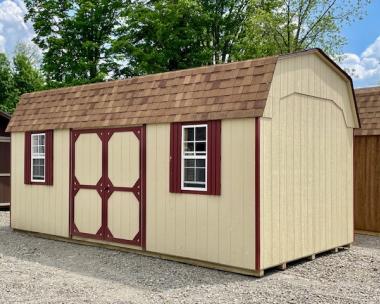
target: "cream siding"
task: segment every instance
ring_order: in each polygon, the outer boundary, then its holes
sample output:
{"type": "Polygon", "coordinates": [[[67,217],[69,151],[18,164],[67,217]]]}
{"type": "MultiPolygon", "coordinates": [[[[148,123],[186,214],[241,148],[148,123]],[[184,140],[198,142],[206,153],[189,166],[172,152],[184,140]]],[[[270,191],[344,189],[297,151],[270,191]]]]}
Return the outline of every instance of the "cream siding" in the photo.
{"type": "Polygon", "coordinates": [[[261,219],[261,257],[262,269],[353,242],[353,127],[357,125],[356,116],[353,110],[347,82],[328,64],[317,55],[305,56],[289,57],[279,60],[275,72],[264,116],[261,120],[261,204],[262,208],[261,219]]]}
{"type": "Polygon", "coordinates": [[[147,251],[206,261],[247,269],[254,269],[255,255],[254,245],[255,241],[254,215],[254,174],[255,170],[254,153],[255,119],[222,120],[221,175],[221,195],[217,196],[182,194],[175,194],[169,193],[170,124],[148,125],[147,130],[147,251]]]}
{"type": "Polygon", "coordinates": [[[69,236],[69,134],[69,130],[54,130],[54,169],[53,186],[29,185],[24,185],[24,133],[20,132],[12,133],[11,150],[11,165],[12,171],[11,178],[12,190],[11,188],[12,202],[12,207],[11,224],[12,228],[67,237],[69,236]]]}

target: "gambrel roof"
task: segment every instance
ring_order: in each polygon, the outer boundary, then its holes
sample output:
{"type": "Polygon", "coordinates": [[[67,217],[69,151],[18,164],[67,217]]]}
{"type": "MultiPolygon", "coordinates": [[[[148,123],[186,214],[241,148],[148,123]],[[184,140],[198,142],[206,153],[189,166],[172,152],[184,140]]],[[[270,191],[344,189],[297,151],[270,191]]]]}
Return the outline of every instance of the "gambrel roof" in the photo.
{"type": "MultiPolygon", "coordinates": [[[[274,56],[258,59],[210,66],[137,77],[128,79],[36,92],[23,95],[9,124],[7,130],[11,132],[33,130],[80,128],[116,127],[156,123],[198,121],[234,118],[262,117],[277,62],[283,56],[274,56]]],[[[337,67],[320,49],[315,49],[292,54],[290,56],[308,53],[317,53],[321,54],[337,67]]],[[[352,85],[351,78],[338,67],[343,74],[352,85]]]]}

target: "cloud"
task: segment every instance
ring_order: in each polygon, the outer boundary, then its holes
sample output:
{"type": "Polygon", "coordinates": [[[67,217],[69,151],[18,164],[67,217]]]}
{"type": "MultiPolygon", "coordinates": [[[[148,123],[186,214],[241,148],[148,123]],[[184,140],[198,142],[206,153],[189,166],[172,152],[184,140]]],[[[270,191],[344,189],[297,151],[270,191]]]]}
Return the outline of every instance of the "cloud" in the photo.
{"type": "Polygon", "coordinates": [[[365,49],[361,54],[347,53],[343,55],[340,65],[350,74],[354,81],[355,87],[362,87],[378,85],[380,84],[380,35],[374,42],[365,49]]]}
{"type": "Polygon", "coordinates": [[[26,7],[22,0],[5,0],[0,3],[0,52],[5,52],[9,55],[12,55],[15,47],[19,42],[30,42],[34,34],[33,28],[31,22],[24,22],[24,16],[26,12],[26,7]]]}

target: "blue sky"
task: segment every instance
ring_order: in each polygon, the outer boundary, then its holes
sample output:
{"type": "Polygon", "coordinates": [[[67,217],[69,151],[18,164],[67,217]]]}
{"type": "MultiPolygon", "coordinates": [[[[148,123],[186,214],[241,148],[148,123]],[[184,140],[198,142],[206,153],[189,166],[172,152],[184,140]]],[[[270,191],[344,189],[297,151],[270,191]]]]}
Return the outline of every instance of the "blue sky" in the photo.
{"type": "MultiPolygon", "coordinates": [[[[349,71],[354,81],[355,87],[363,87],[367,86],[380,85],[380,0],[373,0],[369,6],[367,14],[363,20],[359,20],[354,23],[343,28],[343,34],[347,39],[347,45],[343,48],[344,54],[344,58],[340,63],[342,67],[349,71]]],[[[0,52],[5,52],[11,55],[16,44],[21,41],[30,41],[33,36],[33,28],[31,23],[25,23],[23,19],[26,9],[23,0],[0,0],[0,52]]]]}
{"type": "Polygon", "coordinates": [[[369,5],[366,16],[364,16],[363,20],[359,20],[352,24],[344,27],[342,33],[346,38],[348,42],[343,49],[346,57],[341,64],[345,69],[354,70],[351,74],[356,87],[362,87],[380,85],[380,0],[372,0],[372,3],[369,5]]]}

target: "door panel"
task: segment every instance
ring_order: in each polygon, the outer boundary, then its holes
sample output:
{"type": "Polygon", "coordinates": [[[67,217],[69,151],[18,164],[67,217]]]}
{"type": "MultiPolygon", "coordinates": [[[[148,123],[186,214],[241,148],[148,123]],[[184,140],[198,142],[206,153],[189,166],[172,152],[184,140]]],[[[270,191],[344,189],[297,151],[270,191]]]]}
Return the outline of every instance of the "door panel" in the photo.
{"type": "Polygon", "coordinates": [[[145,249],[145,127],[135,127],[133,128],[125,128],[94,130],[74,130],[71,134],[71,159],[72,173],[71,182],[70,227],[71,235],[141,246],[145,249]]]}
{"type": "Polygon", "coordinates": [[[75,176],[80,184],[87,185],[96,185],[102,176],[102,142],[98,135],[93,133],[94,134],[81,134],[78,138],[75,144],[75,176]]]}
{"type": "Polygon", "coordinates": [[[74,213],[75,217],[74,220],[77,228],[80,232],[88,234],[97,234],[102,225],[102,200],[100,196],[96,190],[86,189],[80,189],[76,195],[74,203],[75,209],[74,213]]]}
{"type": "Polygon", "coordinates": [[[125,133],[115,133],[110,139],[108,147],[109,170],[108,174],[111,181],[114,186],[127,187],[133,187],[138,180],[140,175],[139,162],[140,155],[139,154],[139,139],[131,132],[125,133]]]}
{"type": "Polygon", "coordinates": [[[121,239],[133,240],[138,235],[139,231],[139,202],[134,194],[130,192],[114,192],[111,196],[108,201],[108,226],[110,231],[114,238],[121,239]]]}

